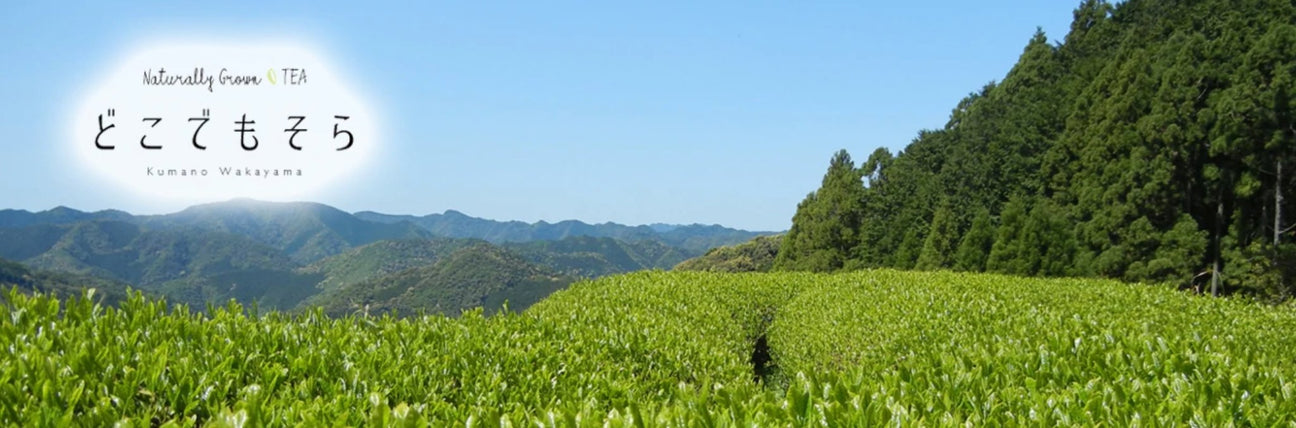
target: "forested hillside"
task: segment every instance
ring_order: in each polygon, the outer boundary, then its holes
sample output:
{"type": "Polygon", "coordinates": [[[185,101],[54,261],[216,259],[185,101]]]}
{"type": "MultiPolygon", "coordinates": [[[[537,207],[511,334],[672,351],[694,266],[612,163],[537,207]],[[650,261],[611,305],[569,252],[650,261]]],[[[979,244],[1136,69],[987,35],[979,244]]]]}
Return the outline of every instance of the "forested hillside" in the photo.
{"type": "Polygon", "coordinates": [[[556,273],[546,267],[528,262],[509,250],[484,242],[478,241],[444,253],[431,262],[420,266],[322,291],[304,303],[303,308],[322,307],[325,313],[336,316],[358,313],[382,314],[392,312],[404,316],[415,315],[421,312],[457,316],[464,310],[481,307],[488,313],[499,311],[506,303],[513,310],[525,309],[555,291],[563,288],[575,280],[556,273]]]}
{"type": "MultiPolygon", "coordinates": [[[[458,314],[462,308],[484,305],[492,312],[508,299],[518,310],[574,280],[648,269],[666,269],[719,243],[739,242],[758,233],[715,226],[652,225],[631,227],[613,224],[591,225],[575,221],[560,222],[561,230],[518,222],[497,222],[459,215],[433,232],[396,216],[368,213],[382,221],[370,221],[326,205],[306,202],[283,203],[240,199],[200,205],[169,215],[134,215],[121,211],[84,212],[62,207],[44,211],[0,210],[0,258],[20,263],[45,276],[32,280],[17,274],[0,277],[0,287],[15,284],[25,291],[55,291],[66,295],[79,289],[62,280],[79,277],[88,287],[111,283],[124,291],[123,283],[196,309],[233,299],[265,309],[289,310],[314,303],[329,306],[331,314],[371,307],[376,313],[392,309],[408,315],[422,310],[458,314]],[[526,242],[506,240],[495,245],[480,239],[433,236],[437,234],[472,236],[501,225],[533,228],[533,234],[510,235],[526,242]],[[641,238],[630,241],[590,235],[618,231],[641,238]],[[389,301],[388,291],[401,299],[389,301]],[[678,242],[698,251],[665,242],[678,242]]],[[[425,220],[443,218],[435,215],[416,219],[425,220]]]]}
{"type": "Polygon", "coordinates": [[[342,254],[321,260],[297,270],[301,273],[324,275],[316,287],[323,291],[338,290],[357,283],[409,269],[433,264],[456,250],[483,242],[478,240],[447,238],[433,238],[431,239],[417,239],[380,241],[350,250],[342,254]]]}
{"type": "Polygon", "coordinates": [[[519,243],[507,243],[502,246],[520,254],[528,261],[549,267],[560,273],[576,277],[591,278],[614,274],[641,270],[668,269],[695,254],[681,248],[672,247],[655,240],[642,240],[630,242],[605,237],[601,238],[586,236],[573,236],[553,241],[534,241],[519,243]]]}
{"type": "Polygon", "coordinates": [[[1001,81],[989,84],[959,102],[942,129],[924,130],[898,154],[879,148],[858,165],[844,150],[834,155],[821,187],[800,204],[776,262],[778,269],[825,271],[869,267],[968,270],[1044,276],[1096,276],[1138,281],[1164,281],[1209,292],[1247,291],[1284,300],[1293,292],[1293,233],[1292,178],[1296,168],[1296,131],[1291,102],[1296,64],[1296,5],[1289,1],[1128,1],[1115,4],[1091,0],[1077,7],[1069,34],[1053,42],[1041,32],[1029,40],[1018,62],[1001,81]]]}
{"type": "Polygon", "coordinates": [[[766,272],[772,269],[783,235],[759,236],[747,242],[730,246],[714,248],[701,256],[684,261],[674,266],[673,270],[690,271],[727,272],[766,272]]]}
{"type": "MultiPolygon", "coordinates": [[[[245,302],[260,300],[268,307],[290,308],[311,292],[319,278],[293,273],[294,264],[287,255],[245,236],[196,228],[150,229],[133,223],[113,220],[95,220],[69,224],[38,224],[17,228],[0,228],[0,257],[24,263],[34,268],[76,275],[85,287],[95,287],[100,283],[127,283],[139,289],[166,296],[174,303],[186,303],[200,308],[207,302],[222,302],[233,297],[245,302]]],[[[0,278],[0,284],[9,283],[0,278]]]]}
{"type": "Polygon", "coordinates": [[[7,291],[11,288],[27,293],[41,293],[62,298],[82,296],[86,289],[92,288],[95,290],[92,297],[95,302],[110,305],[116,305],[128,298],[129,288],[126,284],[93,276],[32,269],[12,261],[0,258],[0,290],[7,291]]]}

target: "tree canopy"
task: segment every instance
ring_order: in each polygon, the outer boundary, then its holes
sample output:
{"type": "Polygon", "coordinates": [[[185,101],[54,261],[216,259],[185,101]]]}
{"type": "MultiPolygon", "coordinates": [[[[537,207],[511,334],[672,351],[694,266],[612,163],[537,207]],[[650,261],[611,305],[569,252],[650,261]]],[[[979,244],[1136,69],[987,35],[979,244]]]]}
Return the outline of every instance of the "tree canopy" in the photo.
{"type": "Polygon", "coordinates": [[[801,202],[775,268],[818,271],[870,267],[985,270],[1024,275],[1081,275],[1175,284],[1209,291],[1200,278],[1215,278],[1218,293],[1247,291],[1286,299],[1296,287],[1292,264],[1295,260],[1291,192],[1296,161],[1296,124],[1290,103],[1296,77],[1296,5],[1289,1],[1196,1],[1132,0],[1116,3],[1086,0],[1077,7],[1069,33],[1054,43],[1037,30],[1004,80],[987,84],[958,103],[943,128],[922,131],[897,155],[880,148],[856,168],[844,150],[835,154],[821,188],[801,202]]]}

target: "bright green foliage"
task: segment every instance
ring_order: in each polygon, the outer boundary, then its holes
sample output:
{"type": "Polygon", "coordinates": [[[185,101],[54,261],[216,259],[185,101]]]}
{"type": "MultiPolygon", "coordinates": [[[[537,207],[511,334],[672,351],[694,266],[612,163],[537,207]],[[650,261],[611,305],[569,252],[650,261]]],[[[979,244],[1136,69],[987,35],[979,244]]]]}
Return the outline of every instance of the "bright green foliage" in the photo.
{"type": "Polygon", "coordinates": [[[1092,280],[1012,279],[986,275],[876,272],[868,275],[833,277],[834,286],[809,288],[781,309],[769,333],[776,360],[784,371],[813,373],[799,390],[795,381],[787,395],[804,390],[815,404],[832,410],[834,403],[847,409],[844,426],[875,426],[888,418],[918,425],[1033,426],[1128,426],[1133,425],[1286,426],[1296,421],[1296,386],[1291,380],[1296,371],[1287,349],[1295,345],[1296,312],[1231,301],[1204,300],[1165,289],[1092,280]]]}
{"type": "Polygon", "coordinates": [[[849,154],[844,150],[839,150],[833,157],[820,189],[810,195],[798,205],[792,227],[785,237],[775,262],[775,267],[781,270],[828,271],[842,268],[856,246],[861,243],[858,233],[861,224],[863,212],[864,185],[861,171],[856,168],[849,154]]]}
{"type": "Polygon", "coordinates": [[[912,425],[1041,426],[1286,426],[1296,421],[1296,374],[1289,350],[1296,348],[1296,314],[1290,308],[1256,305],[1233,299],[1204,299],[1162,288],[1100,280],[1030,279],[967,273],[910,273],[882,270],[832,275],[800,273],[757,274],[639,273],[580,283],[519,314],[444,316],[328,318],[321,313],[251,315],[235,303],[202,314],[133,296],[117,308],[103,308],[85,299],[58,300],[9,292],[0,316],[0,424],[26,426],[286,426],[810,426],[908,426],[912,425]],[[764,342],[772,359],[762,367],[752,363],[764,342]]]}

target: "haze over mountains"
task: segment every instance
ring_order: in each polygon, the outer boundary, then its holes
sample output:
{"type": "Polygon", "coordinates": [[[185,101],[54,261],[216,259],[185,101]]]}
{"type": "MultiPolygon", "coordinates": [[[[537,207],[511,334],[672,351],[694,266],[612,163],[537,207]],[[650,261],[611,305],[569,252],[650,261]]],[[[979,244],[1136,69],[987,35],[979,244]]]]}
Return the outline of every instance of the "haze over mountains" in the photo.
{"type": "Polygon", "coordinates": [[[508,299],[510,308],[521,309],[577,279],[645,269],[667,269],[710,248],[744,242],[760,233],[715,226],[689,225],[628,226],[611,223],[592,225],[577,221],[526,223],[479,219],[454,211],[420,217],[363,212],[352,214],[318,203],[275,203],[242,199],[191,207],[168,215],[137,215],[115,210],[84,212],[60,206],[46,211],[0,210],[0,258],[22,263],[5,265],[13,278],[4,281],[32,288],[66,292],[76,287],[68,283],[88,278],[108,296],[121,295],[127,283],[139,290],[198,308],[230,299],[257,303],[263,307],[283,310],[319,305],[332,314],[354,311],[415,313],[422,310],[452,314],[478,305],[494,311],[508,299]]]}
{"type": "Polygon", "coordinates": [[[559,240],[575,236],[606,237],[626,241],[655,240],[664,244],[694,252],[704,252],[711,248],[745,241],[759,234],[754,232],[732,229],[717,225],[674,225],[660,224],[629,226],[613,223],[589,224],[580,221],[570,220],[553,223],[542,221],[531,223],[516,221],[498,221],[476,218],[454,210],[448,210],[442,214],[430,214],[425,216],[391,215],[365,211],[357,212],[355,216],[361,219],[383,223],[410,222],[438,236],[481,239],[494,243],[559,240]]]}

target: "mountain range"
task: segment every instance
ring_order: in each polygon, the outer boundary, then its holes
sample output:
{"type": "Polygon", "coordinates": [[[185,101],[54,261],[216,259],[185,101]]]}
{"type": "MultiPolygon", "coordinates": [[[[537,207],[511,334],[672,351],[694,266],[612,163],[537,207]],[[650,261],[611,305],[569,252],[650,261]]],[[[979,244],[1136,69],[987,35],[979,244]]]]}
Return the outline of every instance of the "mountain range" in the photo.
{"type": "Polygon", "coordinates": [[[554,241],[576,236],[604,237],[627,241],[653,240],[694,253],[701,253],[715,247],[743,242],[767,232],[755,232],[733,229],[717,225],[673,225],[659,224],[630,226],[613,223],[590,224],[574,220],[569,220],[553,223],[542,221],[531,223],[516,221],[497,221],[472,217],[454,210],[448,210],[441,214],[431,214],[423,216],[391,215],[365,211],[354,213],[357,218],[380,223],[396,224],[407,222],[418,226],[438,236],[481,239],[493,243],[547,241],[554,241]]]}
{"type": "Polygon", "coordinates": [[[593,225],[577,221],[525,223],[478,219],[455,211],[418,217],[363,212],[352,214],[320,203],[278,203],[241,199],[195,206],[169,215],[136,215],[116,210],[85,212],[63,207],[44,211],[0,210],[0,259],[6,259],[8,276],[0,276],[0,283],[18,285],[20,289],[69,292],[77,281],[111,289],[115,299],[128,284],[139,290],[198,308],[230,299],[283,310],[320,306],[332,314],[394,311],[403,315],[425,311],[452,314],[478,305],[493,312],[509,300],[509,308],[520,309],[575,280],[643,269],[667,269],[712,247],[747,241],[761,233],[704,225],[664,225],[628,226],[611,223],[593,225]]]}

